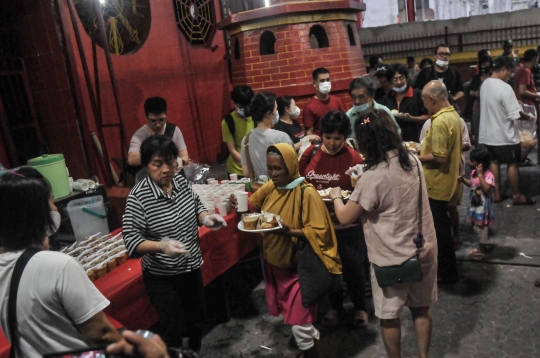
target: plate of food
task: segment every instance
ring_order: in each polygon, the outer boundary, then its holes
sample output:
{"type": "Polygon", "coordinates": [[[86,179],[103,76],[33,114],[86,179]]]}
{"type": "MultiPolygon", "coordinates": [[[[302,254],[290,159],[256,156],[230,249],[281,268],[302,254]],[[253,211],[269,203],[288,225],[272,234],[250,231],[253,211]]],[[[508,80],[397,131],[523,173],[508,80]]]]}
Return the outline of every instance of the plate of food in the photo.
{"type": "Polygon", "coordinates": [[[422,144],[410,141],[409,142],[405,142],[403,143],[406,149],[413,153],[418,154],[420,153],[421,145],[422,144]]]}
{"type": "MultiPolygon", "coordinates": [[[[329,188],[327,189],[317,190],[323,201],[328,202],[332,202],[332,200],[330,196],[330,190],[333,188],[329,188]]],[[[350,194],[351,192],[347,190],[342,190],[342,196],[344,200],[348,199],[350,196],[350,194]]]]}
{"type": "Polygon", "coordinates": [[[274,231],[278,230],[282,228],[280,221],[280,216],[275,214],[266,212],[261,212],[263,213],[245,214],[242,215],[242,220],[237,224],[238,229],[245,232],[256,233],[265,233],[274,231]]]}

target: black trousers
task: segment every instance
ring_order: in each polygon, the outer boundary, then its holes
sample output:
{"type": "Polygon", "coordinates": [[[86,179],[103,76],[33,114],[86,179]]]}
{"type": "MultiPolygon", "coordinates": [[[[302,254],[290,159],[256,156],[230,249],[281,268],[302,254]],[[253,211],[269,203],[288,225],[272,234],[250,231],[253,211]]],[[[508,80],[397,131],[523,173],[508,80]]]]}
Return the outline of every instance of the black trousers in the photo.
{"type": "MultiPolygon", "coordinates": [[[[365,281],[364,262],[366,246],[362,227],[354,227],[341,230],[336,230],[336,234],[338,246],[338,252],[342,261],[343,271],[343,278],[347,285],[347,290],[350,298],[354,306],[355,310],[359,310],[366,311],[365,292],[365,281]]],[[[339,290],[329,295],[329,298],[333,309],[339,311],[343,311],[343,290],[339,290]]]]}
{"type": "Polygon", "coordinates": [[[448,202],[446,201],[435,200],[430,198],[429,201],[433,217],[437,240],[438,248],[438,275],[442,281],[452,282],[458,280],[458,273],[456,259],[451,231],[451,221],[448,212],[448,202]]]}
{"type": "Polygon", "coordinates": [[[143,271],[143,279],[152,304],[158,312],[159,319],[155,329],[155,333],[159,334],[168,347],[178,348],[182,347],[182,338],[189,338],[190,348],[195,351],[200,350],[202,337],[203,327],[206,321],[205,308],[205,297],[201,271],[200,268],[193,271],[177,275],[171,276],[154,275],[146,271],[143,271]]]}

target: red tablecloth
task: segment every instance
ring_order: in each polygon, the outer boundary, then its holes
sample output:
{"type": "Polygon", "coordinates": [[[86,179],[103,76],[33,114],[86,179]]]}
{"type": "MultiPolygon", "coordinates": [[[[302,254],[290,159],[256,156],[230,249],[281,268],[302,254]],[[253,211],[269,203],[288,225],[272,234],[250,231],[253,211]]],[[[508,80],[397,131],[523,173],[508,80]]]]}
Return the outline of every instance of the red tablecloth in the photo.
{"type": "MultiPolygon", "coordinates": [[[[133,259],[118,267],[103,278],[96,280],[95,285],[111,303],[105,310],[106,314],[126,327],[133,330],[147,328],[157,321],[157,314],[150,303],[142,278],[140,259],[133,259]]],[[[206,285],[230,268],[248,253],[256,247],[257,239],[256,235],[242,232],[237,229],[238,220],[235,211],[226,216],[227,226],[217,231],[212,231],[203,227],[199,230],[201,247],[204,263],[202,267],[203,280],[206,285]]],[[[0,330],[0,358],[9,358],[9,344],[0,330]]],[[[112,234],[119,233],[120,229],[112,234]]],[[[115,327],[120,325],[115,322],[115,327]]]]}

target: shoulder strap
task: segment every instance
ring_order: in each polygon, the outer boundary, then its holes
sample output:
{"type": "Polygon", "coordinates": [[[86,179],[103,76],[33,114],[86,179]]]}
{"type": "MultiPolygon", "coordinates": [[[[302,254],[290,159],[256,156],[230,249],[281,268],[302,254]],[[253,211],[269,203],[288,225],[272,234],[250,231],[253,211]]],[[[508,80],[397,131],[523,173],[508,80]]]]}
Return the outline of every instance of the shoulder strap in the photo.
{"type": "Polygon", "coordinates": [[[416,163],[418,173],[419,185],[418,208],[418,232],[417,236],[413,239],[418,251],[423,247],[423,236],[422,232],[423,220],[422,222],[423,211],[422,202],[423,204],[422,195],[422,180],[419,161],[416,156],[412,155],[416,163]]]}
{"type": "Polygon", "coordinates": [[[164,135],[170,138],[171,140],[174,135],[176,127],[176,125],[172,123],[166,122],[166,126],[165,130],[164,135]]]}
{"type": "Polygon", "coordinates": [[[244,144],[248,169],[249,174],[248,175],[249,177],[253,182],[254,178],[254,173],[250,155],[249,150],[249,138],[251,133],[252,132],[248,133],[245,139],[244,144]]]}
{"type": "Polygon", "coordinates": [[[225,117],[224,119],[233,138],[234,140],[235,130],[235,123],[231,113],[228,113],[225,117]]]}
{"type": "MultiPolygon", "coordinates": [[[[308,163],[311,162],[311,161],[314,157],[321,145],[322,144],[316,144],[313,149],[311,153],[309,158],[308,163]]],[[[303,194],[303,191],[302,192],[303,194]]]]}
{"type": "MultiPolygon", "coordinates": [[[[10,358],[14,358],[16,356],[16,352],[21,353],[20,350],[18,336],[18,327],[16,309],[19,284],[24,270],[27,264],[34,255],[41,250],[37,248],[27,248],[16,262],[13,272],[9,288],[8,307],[8,323],[11,343],[10,358]]],[[[23,356],[20,353],[19,356],[23,356]]]]}

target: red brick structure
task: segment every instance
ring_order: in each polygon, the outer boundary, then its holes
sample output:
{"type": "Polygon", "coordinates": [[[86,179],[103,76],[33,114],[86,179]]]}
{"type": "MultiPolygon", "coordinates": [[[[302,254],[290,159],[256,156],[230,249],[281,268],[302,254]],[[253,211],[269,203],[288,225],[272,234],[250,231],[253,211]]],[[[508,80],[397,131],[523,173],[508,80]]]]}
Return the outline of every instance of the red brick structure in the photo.
{"type": "Polygon", "coordinates": [[[319,66],[330,69],[332,82],[332,93],[341,98],[348,109],[352,105],[347,92],[348,85],[351,80],[366,73],[359,37],[356,27],[358,13],[365,10],[365,4],[352,0],[336,1],[283,2],[271,6],[231,15],[218,24],[219,28],[228,30],[231,39],[232,81],[233,85],[248,84],[255,91],[269,91],[281,95],[293,96],[301,110],[315,91],[312,81],[312,71],[319,66]]]}

